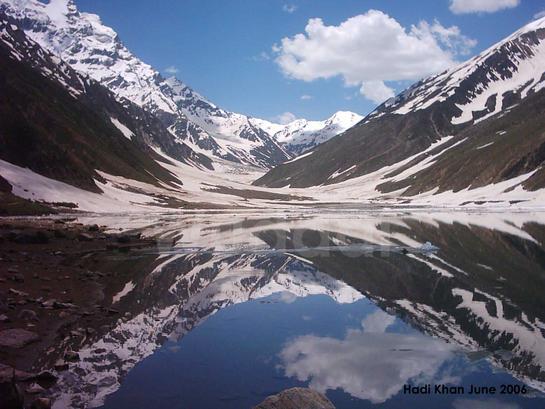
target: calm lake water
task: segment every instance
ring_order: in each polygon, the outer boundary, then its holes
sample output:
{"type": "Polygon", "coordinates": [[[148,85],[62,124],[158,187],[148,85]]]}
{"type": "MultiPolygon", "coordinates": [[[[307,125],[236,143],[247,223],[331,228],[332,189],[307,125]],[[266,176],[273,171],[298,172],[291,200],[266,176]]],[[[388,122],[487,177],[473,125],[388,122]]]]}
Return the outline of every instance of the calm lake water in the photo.
{"type": "Polygon", "coordinates": [[[117,284],[104,293],[123,317],[79,349],[81,361],[71,366],[54,390],[56,406],[150,409],[249,409],[270,395],[294,386],[308,386],[326,394],[337,408],[399,408],[508,409],[545,407],[545,221],[545,214],[535,213],[348,212],[324,213],[231,214],[217,213],[170,216],[82,218],[82,222],[106,223],[114,228],[130,228],[158,238],[157,248],[136,253],[100,255],[109,266],[124,271],[117,284]],[[435,394],[433,385],[464,386],[465,393],[435,394]],[[430,395],[404,394],[404,385],[420,386],[431,384],[430,395]],[[470,386],[496,388],[496,394],[469,394],[470,386]],[[526,392],[501,394],[502,385],[508,385],[506,392],[526,392]]]}

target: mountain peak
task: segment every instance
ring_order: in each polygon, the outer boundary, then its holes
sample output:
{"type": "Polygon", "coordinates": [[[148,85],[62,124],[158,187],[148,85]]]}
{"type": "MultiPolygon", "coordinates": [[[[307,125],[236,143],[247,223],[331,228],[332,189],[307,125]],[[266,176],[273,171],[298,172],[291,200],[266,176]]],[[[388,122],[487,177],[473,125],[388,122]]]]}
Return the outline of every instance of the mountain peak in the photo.
{"type": "Polygon", "coordinates": [[[452,124],[456,125],[479,122],[502,111],[528,95],[536,92],[545,86],[544,70],[545,58],[545,16],[529,23],[476,56],[439,74],[429,77],[410,87],[391,100],[384,103],[368,116],[368,121],[386,113],[403,114],[428,108],[435,104],[450,104],[453,108],[452,124]]]}
{"type": "Polygon", "coordinates": [[[348,127],[352,126],[356,123],[362,120],[363,118],[362,116],[356,113],[349,111],[338,111],[325,121],[334,124],[338,124],[343,126],[349,125],[348,127]]]}
{"type": "MultiPolygon", "coordinates": [[[[271,167],[287,160],[290,155],[277,144],[282,142],[274,136],[283,126],[225,110],[217,106],[175,77],[164,78],[158,71],[141,60],[125,47],[114,30],[101,22],[99,16],[78,11],[72,0],[2,0],[7,15],[15,19],[29,37],[67,63],[77,71],[100,83],[113,92],[119,101],[126,99],[161,119],[170,131],[175,141],[185,143],[195,150],[217,158],[265,168],[271,167]],[[185,125],[188,120],[191,126],[185,125]]],[[[350,113],[339,112],[329,122],[300,120],[289,125],[291,134],[301,131],[305,133],[305,144],[307,148],[314,146],[309,133],[320,131],[319,140],[322,141],[351,126],[356,122],[350,113]]]]}

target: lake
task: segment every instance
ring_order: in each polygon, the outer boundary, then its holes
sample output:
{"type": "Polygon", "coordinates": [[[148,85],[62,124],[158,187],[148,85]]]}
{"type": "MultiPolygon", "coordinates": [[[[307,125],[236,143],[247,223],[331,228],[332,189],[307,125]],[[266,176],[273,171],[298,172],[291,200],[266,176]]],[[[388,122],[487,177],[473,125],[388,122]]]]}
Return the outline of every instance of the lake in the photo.
{"type": "Polygon", "coordinates": [[[110,324],[96,328],[96,334],[76,347],[81,361],[71,364],[52,391],[56,407],[101,407],[107,409],[138,409],[251,408],[270,395],[294,386],[307,386],[324,393],[339,408],[497,408],[545,408],[545,213],[406,211],[345,211],[339,212],[216,212],[181,215],[82,216],[80,222],[106,224],[113,230],[127,229],[157,238],[157,247],[127,253],[111,252],[96,255],[100,268],[118,272],[115,282],[104,291],[105,300],[119,313],[110,324]]]}

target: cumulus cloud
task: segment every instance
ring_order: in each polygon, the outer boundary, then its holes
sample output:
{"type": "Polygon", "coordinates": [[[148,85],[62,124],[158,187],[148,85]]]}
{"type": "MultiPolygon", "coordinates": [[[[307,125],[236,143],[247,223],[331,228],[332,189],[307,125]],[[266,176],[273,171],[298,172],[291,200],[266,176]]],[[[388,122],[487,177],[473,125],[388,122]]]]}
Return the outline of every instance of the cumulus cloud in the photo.
{"type": "Polygon", "coordinates": [[[284,4],[282,8],[283,11],[291,14],[297,10],[297,6],[296,6],[292,4],[284,4]]]}
{"type": "Polygon", "coordinates": [[[457,14],[480,13],[493,13],[505,9],[517,7],[520,3],[520,0],[451,0],[450,9],[453,13],[457,14]]]}
{"type": "Polygon", "coordinates": [[[271,119],[275,122],[284,125],[294,121],[298,119],[293,113],[289,112],[285,112],[271,119]]]}
{"type": "Polygon", "coordinates": [[[459,54],[467,54],[477,42],[462,35],[458,27],[444,27],[437,21],[430,23],[423,21],[406,29],[393,18],[378,10],[371,10],[364,14],[351,17],[337,26],[328,26],[319,18],[309,19],[304,32],[281,40],[280,44],[273,46],[273,50],[276,54],[275,61],[287,77],[306,81],[341,76],[347,86],[358,86],[362,94],[373,101],[378,102],[390,97],[395,91],[384,82],[404,80],[415,80],[443,70],[454,64],[459,54]]]}
{"type": "Polygon", "coordinates": [[[385,333],[386,329],[390,326],[395,322],[395,316],[388,314],[382,310],[378,309],[376,311],[366,316],[362,321],[362,325],[365,333],[385,333]]]}
{"type": "Polygon", "coordinates": [[[271,59],[270,55],[267,52],[263,51],[256,55],[250,58],[254,61],[267,61],[271,59]]]}
{"type": "MultiPolygon", "coordinates": [[[[353,330],[348,333],[345,339],[307,335],[292,339],[280,352],[281,367],[287,376],[293,377],[302,382],[309,382],[309,387],[324,393],[328,390],[334,390],[338,388],[355,397],[377,403],[381,403],[396,395],[409,380],[416,378],[423,383],[429,382],[440,373],[442,365],[453,356],[453,347],[441,341],[420,335],[368,332],[367,328],[365,332],[353,330]]],[[[380,330],[384,327],[378,326],[375,330],[380,330]]]]}
{"type": "Polygon", "coordinates": [[[165,68],[164,72],[168,74],[173,75],[179,72],[178,68],[174,66],[170,66],[166,68],[165,68]]]}
{"type": "Polygon", "coordinates": [[[305,95],[307,94],[303,95],[299,98],[302,100],[308,100],[312,99],[312,96],[310,95],[305,95]]]}
{"type": "Polygon", "coordinates": [[[288,291],[284,291],[280,293],[279,300],[284,303],[289,304],[290,304],[296,301],[297,297],[298,296],[288,291]]]}
{"type": "Polygon", "coordinates": [[[360,92],[363,96],[377,104],[378,104],[396,95],[393,89],[385,85],[384,81],[363,81],[360,88],[360,92]]]}

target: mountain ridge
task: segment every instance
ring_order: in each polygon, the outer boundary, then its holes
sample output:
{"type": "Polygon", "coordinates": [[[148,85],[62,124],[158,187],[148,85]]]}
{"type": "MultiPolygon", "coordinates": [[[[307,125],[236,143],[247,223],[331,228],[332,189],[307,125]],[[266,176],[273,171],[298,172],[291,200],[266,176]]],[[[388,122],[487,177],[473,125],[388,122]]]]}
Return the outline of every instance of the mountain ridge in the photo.
{"type": "Polygon", "coordinates": [[[545,187],[542,177],[536,177],[532,183],[523,184],[533,170],[540,172],[543,161],[541,142],[544,133],[531,126],[532,122],[537,124],[545,106],[540,95],[545,87],[545,17],[532,22],[470,60],[441,73],[422,80],[381,105],[350,130],[315,148],[307,155],[276,167],[253,183],[258,186],[307,188],[328,185],[332,186],[367,176],[375,183],[366,187],[365,191],[374,190],[378,196],[382,193],[395,193],[399,197],[409,197],[421,194],[471,189],[509,180],[527,174],[525,179],[516,184],[533,190],[545,187]],[[480,161],[473,163],[464,162],[465,170],[455,167],[454,157],[463,158],[468,145],[480,150],[480,161]],[[482,145],[500,140],[502,135],[509,135],[513,149],[495,150],[482,145]],[[448,137],[453,137],[429,162],[427,149],[448,137]],[[534,113],[534,117],[526,117],[526,128],[518,126],[525,111],[534,113]],[[523,144],[519,144],[513,132],[525,130],[523,144]],[[502,123],[503,129],[494,129],[497,123],[502,123]],[[502,116],[509,116],[509,121],[502,121],[502,116]],[[440,187],[434,180],[441,177],[440,187]],[[483,166],[488,168],[482,177],[483,166]]]}
{"type": "Polygon", "coordinates": [[[158,117],[168,128],[174,140],[186,143],[194,150],[212,157],[267,169],[292,158],[294,154],[283,148],[269,132],[259,126],[264,120],[256,119],[220,108],[175,78],[165,78],[150,66],[139,59],[125,47],[114,30],[102,24],[100,17],[94,14],[79,12],[73,0],[53,0],[48,4],[35,0],[2,0],[4,11],[18,22],[28,35],[46,49],[57,55],[75,69],[88,75],[111,90],[119,100],[126,99],[158,117]]]}

